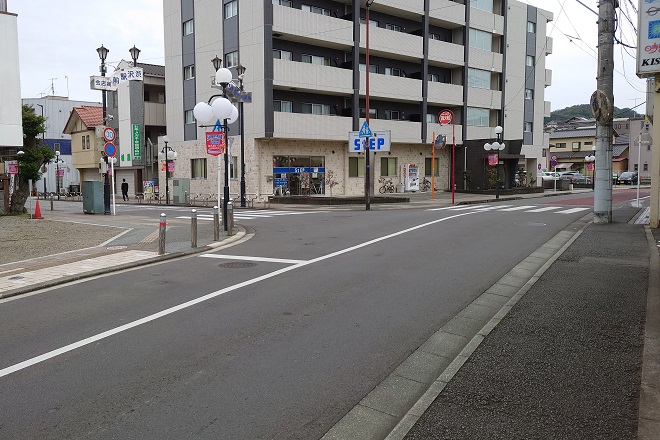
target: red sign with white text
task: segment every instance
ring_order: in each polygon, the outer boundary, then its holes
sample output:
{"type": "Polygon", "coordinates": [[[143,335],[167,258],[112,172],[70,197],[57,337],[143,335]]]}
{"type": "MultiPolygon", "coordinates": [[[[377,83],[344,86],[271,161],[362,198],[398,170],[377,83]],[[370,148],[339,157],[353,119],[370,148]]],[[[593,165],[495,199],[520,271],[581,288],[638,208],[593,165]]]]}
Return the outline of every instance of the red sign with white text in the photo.
{"type": "Polygon", "coordinates": [[[496,166],[498,163],[498,155],[496,154],[488,154],[488,164],[491,166],[496,166]]]}
{"type": "Polygon", "coordinates": [[[452,121],[452,112],[446,110],[441,112],[438,115],[438,123],[441,125],[446,125],[451,123],[452,121]]]}
{"type": "Polygon", "coordinates": [[[206,144],[207,154],[215,156],[219,155],[224,154],[226,146],[223,132],[206,132],[206,144]]]}

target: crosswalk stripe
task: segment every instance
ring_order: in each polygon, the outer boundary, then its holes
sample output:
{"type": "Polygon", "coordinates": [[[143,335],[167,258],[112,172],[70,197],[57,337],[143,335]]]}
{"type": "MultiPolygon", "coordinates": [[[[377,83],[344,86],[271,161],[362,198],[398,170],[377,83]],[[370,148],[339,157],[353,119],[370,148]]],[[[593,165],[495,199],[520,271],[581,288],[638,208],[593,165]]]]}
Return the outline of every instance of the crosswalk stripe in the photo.
{"type": "Polygon", "coordinates": [[[501,209],[499,210],[502,211],[514,211],[530,209],[536,207],[533,205],[529,205],[525,206],[517,206],[509,208],[501,209]]]}
{"type": "Polygon", "coordinates": [[[561,207],[557,206],[553,206],[549,207],[546,207],[530,210],[526,212],[536,213],[549,211],[559,209],[561,209],[561,207]]]}
{"type": "Polygon", "coordinates": [[[513,205],[494,205],[496,206],[491,206],[475,209],[478,211],[487,211],[498,210],[502,208],[510,207],[513,205]]]}
{"type": "Polygon", "coordinates": [[[592,209],[587,207],[583,207],[581,208],[574,208],[561,211],[557,211],[556,213],[561,214],[570,214],[587,210],[592,209]]]}
{"type": "Polygon", "coordinates": [[[487,206],[485,205],[469,205],[463,206],[465,205],[460,205],[458,206],[450,206],[438,208],[432,208],[427,210],[430,211],[451,210],[466,209],[474,209],[480,207],[487,206]]]}

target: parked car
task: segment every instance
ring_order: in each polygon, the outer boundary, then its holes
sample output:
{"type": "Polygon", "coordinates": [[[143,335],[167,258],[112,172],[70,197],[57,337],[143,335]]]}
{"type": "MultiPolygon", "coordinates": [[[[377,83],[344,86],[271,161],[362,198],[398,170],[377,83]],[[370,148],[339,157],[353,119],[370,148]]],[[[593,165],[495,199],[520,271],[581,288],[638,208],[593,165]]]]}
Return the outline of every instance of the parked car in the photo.
{"type": "Polygon", "coordinates": [[[628,172],[623,172],[617,179],[617,183],[620,184],[637,184],[638,174],[637,172],[631,171],[626,171],[628,172]]]}
{"type": "Polygon", "coordinates": [[[569,180],[575,184],[590,184],[592,179],[582,174],[578,171],[569,171],[560,173],[560,179],[565,180],[569,180]]]}
{"type": "Polygon", "coordinates": [[[537,174],[537,180],[541,182],[545,181],[549,181],[558,180],[559,178],[559,173],[555,172],[547,172],[539,171],[537,174]]]}

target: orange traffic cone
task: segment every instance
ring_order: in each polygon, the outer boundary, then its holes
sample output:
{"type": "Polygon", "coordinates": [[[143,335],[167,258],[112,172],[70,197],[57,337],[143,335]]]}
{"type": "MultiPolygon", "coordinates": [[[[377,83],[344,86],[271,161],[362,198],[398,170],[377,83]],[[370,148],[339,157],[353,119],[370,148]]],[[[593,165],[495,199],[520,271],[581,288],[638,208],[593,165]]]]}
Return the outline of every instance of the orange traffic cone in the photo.
{"type": "Polygon", "coordinates": [[[35,212],[33,216],[33,219],[44,219],[41,213],[40,208],[39,202],[37,199],[35,207],[35,212]]]}

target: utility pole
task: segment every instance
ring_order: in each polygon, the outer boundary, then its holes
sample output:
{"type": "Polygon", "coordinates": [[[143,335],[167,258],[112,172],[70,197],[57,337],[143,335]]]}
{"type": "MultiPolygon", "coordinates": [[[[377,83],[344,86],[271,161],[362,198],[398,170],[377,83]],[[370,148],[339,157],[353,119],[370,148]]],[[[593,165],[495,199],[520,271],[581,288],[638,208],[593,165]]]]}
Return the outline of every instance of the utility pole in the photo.
{"type": "MultiPolygon", "coordinates": [[[[596,142],[595,163],[596,169],[594,199],[594,224],[612,223],[612,153],[613,117],[611,109],[609,115],[604,119],[597,121],[596,130],[596,142]]],[[[614,14],[614,8],[619,7],[618,0],[611,1],[600,1],[599,6],[598,31],[598,53],[597,90],[603,93],[609,100],[609,108],[613,109],[614,105],[613,86],[613,72],[614,68],[613,49],[615,25],[614,14]]]]}

